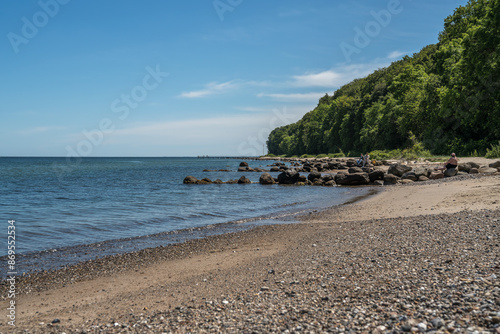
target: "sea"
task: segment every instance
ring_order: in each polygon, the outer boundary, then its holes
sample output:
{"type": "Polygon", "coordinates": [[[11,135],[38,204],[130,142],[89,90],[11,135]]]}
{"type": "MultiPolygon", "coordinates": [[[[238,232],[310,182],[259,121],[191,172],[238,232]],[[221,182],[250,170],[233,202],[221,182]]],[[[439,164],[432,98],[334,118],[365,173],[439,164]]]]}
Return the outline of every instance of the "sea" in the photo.
{"type": "MultiPolygon", "coordinates": [[[[15,258],[14,271],[18,274],[42,270],[51,270],[94,258],[176,243],[217,234],[243,230],[265,224],[294,223],[298,216],[344,203],[357,197],[366,195],[367,188],[261,185],[257,183],[261,173],[251,172],[236,172],[242,159],[227,158],[168,157],[162,158],[88,158],[71,159],[51,157],[0,157],[0,262],[8,262],[8,241],[15,258]],[[226,181],[245,176],[255,183],[249,184],[225,184],[191,185],[183,184],[183,179],[189,175],[199,178],[219,179],[226,181]],[[223,169],[228,171],[203,171],[223,169]]],[[[276,161],[244,160],[252,167],[266,168],[276,161]]],[[[7,269],[0,276],[5,278],[7,269]]],[[[275,178],[279,173],[271,173],[275,178]]]]}

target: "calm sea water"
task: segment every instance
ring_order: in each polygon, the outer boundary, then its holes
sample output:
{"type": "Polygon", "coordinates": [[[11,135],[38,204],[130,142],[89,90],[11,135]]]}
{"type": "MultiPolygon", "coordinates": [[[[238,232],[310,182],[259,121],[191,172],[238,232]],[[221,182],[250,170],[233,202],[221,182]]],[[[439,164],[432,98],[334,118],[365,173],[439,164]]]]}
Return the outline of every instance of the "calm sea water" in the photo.
{"type": "MultiPolygon", "coordinates": [[[[182,181],[186,175],[224,180],[237,179],[243,174],[257,183],[260,173],[236,173],[240,160],[228,159],[167,158],[85,158],[79,161],[68,161],[64,158],[2,158],[0,160],[0,232],[0,256],[7,255],[7,232],[8,220],[15,220],[18,261],[37,269],[43,268],[49,262],[44,254],[59,252],[57,257],[61,260],[61,254],[68,258],[68,263],[94,256],[97,248],[107,249],[104,255],[199,237],[218,231],[236,230],[248,225],[277,222],[297,211],[322,208],[342,203],[362,194],[366,190],[359,188],[274,186],[263,186],[259,184],[239,185],[184,185],[182,181]],[[203,169],[229,169],[234,172],[203,172],[203,169]]],[[[266,168],[268,161],[248,161],[250,166],[266,168]]]]}

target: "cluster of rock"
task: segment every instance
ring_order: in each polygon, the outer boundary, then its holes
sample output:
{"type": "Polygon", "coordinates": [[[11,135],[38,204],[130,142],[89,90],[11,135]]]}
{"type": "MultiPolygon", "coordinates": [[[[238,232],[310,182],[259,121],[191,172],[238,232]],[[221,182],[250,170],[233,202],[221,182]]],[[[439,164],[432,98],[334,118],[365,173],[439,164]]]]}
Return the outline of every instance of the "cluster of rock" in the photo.
{"type": "MultiPolygon", "coordinates": [[[[487,166],[481,166],[474,162],[460,163],[458,167],[440,171],[428,166],[418,166],[413,167],[400,163],[389,164],[385,161],[377,163],[377,167],[370,163],[364,167],[358,167],[355,159],[319,159],[313,160],[291,160],[289,166],[283,162],[276,162],[269,166],[271,172],[279,172],[276,178],[261,168],[250,168],[246,162],[240,162],[238,172],[265,172],[260,176],[259,183],[265,185],[277,184],[288,185],[312,185],[323,186],[346,185],[350,186],[363,185],[391,185],[399,183],[408,183],[440,179],[457,175],[476,174],[480,173],[487,174],[500,173],[500,160],[487,166]],[[307,177],[299,173],[308,173],[307,177]]],[[[199,180],[192,176],[184,178],[184,184],[245,184],[252,183],[249,179],[243,176],[238,180],[232,180],[224,182],[219,179],[213,181],[207,178],[199,180]]]]}
{"type": "Polygon", "coordinates": [[[249,167],[248,163],[246,162],[241,162],[238,169],[238,172],[266,172],[269,170],[265,170],[260,168],[253,168],[249,167]]]}
{"type": "Polygon", "coordinates": [[[212,180],[208,178],[198,179],[195,177],[191,176],[187,176],[183,181],[184,184],[248,184],[252,183],[249,179],[244,176],[241,176],[237,181],[236,179],[223,182],[222,180],[218,179],[217,179],[213,181],[212,180]]]}

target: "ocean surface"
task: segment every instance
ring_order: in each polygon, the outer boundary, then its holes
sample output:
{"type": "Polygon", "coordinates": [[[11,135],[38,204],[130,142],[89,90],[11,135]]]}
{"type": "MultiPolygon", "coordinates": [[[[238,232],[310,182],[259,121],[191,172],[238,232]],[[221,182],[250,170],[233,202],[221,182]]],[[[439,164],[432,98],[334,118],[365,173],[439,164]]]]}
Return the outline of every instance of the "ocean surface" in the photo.
{"type": "MultiPolygon", "coordinates": [[[[191,175],[200,179],[204,177],[226,181],[244,176],[257,183],[261,173],[247,172],[236,172],[241,159],[157,158],[83,158],[78,160],[62,158],[20,158],[0,157],[0,261],[6,261],[7,250],[8,220],[15,220],[16,254],[16,269],[19,273],[32,270],[51,269],[96,257],[173,243],[214,234],[246,229],[256,225],[289,222],[299,213],[306,213],[346,202],[367,192],[366,188],[358,188],[263,185],[258,184],[186,185],[182,183],[185,176],[191,175]],[[204,172],[203,169],[228,169],[232,172],[204,172]]],[[[261,161],[249,160],[249,166],[264,168],[275,161],[261,161]]]]}

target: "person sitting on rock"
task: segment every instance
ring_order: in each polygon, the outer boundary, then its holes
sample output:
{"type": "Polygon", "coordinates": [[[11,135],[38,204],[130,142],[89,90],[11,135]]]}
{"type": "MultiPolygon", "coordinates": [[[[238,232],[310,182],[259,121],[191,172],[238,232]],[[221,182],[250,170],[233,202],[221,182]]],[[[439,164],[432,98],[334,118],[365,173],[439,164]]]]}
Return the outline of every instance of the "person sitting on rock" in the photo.
{"type": "Polygon", "coordinates": [[[361,167],[363,164],[365,158],[363,154],[362,155],[362,152],[360,157],[357,161],[357,163],[356,161],[358,167],[361,167]]]}
{"type": "Polygon", "coordinates": [[[369,152],[367,152],[363,159],[363,163],[362,167],[363,167],[367,166],[370,162],[370,157],[368,153],[369,152]]]}
{"type": "Polygon", "coordinates": [[[436,170],[440,170],[442,171],[453,168],[456,168],[458,164],[458,160],[456,157],[455,153],[452,153],[450,158],[444,163],[443,167],[439,168],[436,168],[436,170]]]}

